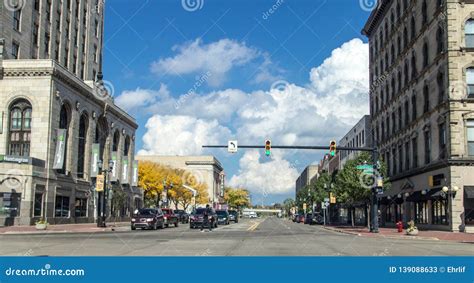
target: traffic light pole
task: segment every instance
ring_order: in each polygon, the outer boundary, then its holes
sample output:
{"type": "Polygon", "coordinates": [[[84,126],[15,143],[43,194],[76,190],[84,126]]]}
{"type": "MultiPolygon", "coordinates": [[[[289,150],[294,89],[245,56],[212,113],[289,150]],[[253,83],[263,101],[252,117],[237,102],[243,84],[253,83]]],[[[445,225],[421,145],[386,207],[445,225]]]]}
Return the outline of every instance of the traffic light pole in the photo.
{"type": "MultiPolygon", "coordinates": [[[[379,233],[378,212],[377,197],[378,183],[379,173],[378,168],[376,168],[378,160],[378,152],[377,148],[365,147],[337,147],[337,151],[356,151],[371,152],[373,161],[374,171],[377,174],[374,177],[374,184],[372,188],[371,201],[371,223],[370,232],[375,233],[379,233]]],[[[277,146],[271,145],[271,148],[276,149],[285,149],[308,150],[327,150],[330,148],[327,146],[277,146]]],[[[266,145],[238,145],[238,148],[247,149],[266,149],[266,145]]],[[[204,145],[203,148],[228,148],[228,145],[204,145]]]]}

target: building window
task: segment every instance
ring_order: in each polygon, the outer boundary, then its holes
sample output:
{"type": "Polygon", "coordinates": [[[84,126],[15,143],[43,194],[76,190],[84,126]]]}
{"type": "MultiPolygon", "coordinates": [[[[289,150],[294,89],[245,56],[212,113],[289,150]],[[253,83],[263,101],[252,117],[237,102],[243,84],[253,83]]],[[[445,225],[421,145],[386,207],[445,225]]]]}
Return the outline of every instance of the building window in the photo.
{"type": "Polygon", "coordinates": [[[438,53],[442,53],[444,50],[444,29],[441,27],[439,27],[437,33],[437,51],[438,53]]]}
{"type": "Polygon", "coordinates": [[[418,166],[418,142],[417,137],[414,137],[412,140],[412,150],[413,162],[412,166],[413,168],[417,168],[418,166]]]}
{"type": "Polygon", "coordinates": [[[416,22],[414,17],[412,17],[411,20],[411,39],[412,41],[415,40],[416,36],[416,22]]]}
{"type": "Polygon", "coordinates": [[[11,53],[12,59],[18,59],[19,57],[19,50],[20,48],[19,43],[15,42],[12,42],[12,46],[11,53]]]}
{"type": "Polygon", "coordinates": [[[408,32],[406,26],[403,31],[403,38],[404,44],[404,48],[407,48],[409,43],[408,40],[408,32]]]}
{"type": "Polygon", "coordinates": [[[474,67],[471,67],[466,70],[466,78],[467,90],[467,94],[468,98],[474,98],[474,67]]]}
{"type": "Polygon", "coordinates": [[[55,217],[68,218],[69,216],[69,197],[61,196],[57,195],[55,201],[55,217]]]}
{"type": "Polygon", "coordinates": [[[416,94],[417,93],[413,94],[412,99],[411,97],[412,107],[412,121],[416,120],[417,118],[417,101],[416,94]]]}
{"type": "Polygon", "coordinates": [[[28,101],[24,100],[20,100],[14,103],[10,109],[10,135],[9,154],[17,156],[29,156],[30,152],[31,132],[32,109],[31,105],[28,101]]]}
{"type": "Polygon", "coordinates": [[[447,200],[443,199],[437,199],[432,201],[432,224],[445,225],[449,224],[448,223],[447,218],[447,200]]]}
{"type": "Polygon", "coordinates": [[[445,93],[444,78],[444,74],[440,72],[437,77],[438,91],[438,102],[441,103],[444,101],[445,93]]]}
{"type": "Polygon", "coordinates": [[[425,164],[429,164],[431,161],[431,135],[430,130],[425,130],[424,133],[424,158],[425,164]]]}
{"type": "Polygon", "coordinates": [[[0,193],[0,216],[7,217],[16,217],[20,216],[21,200],[21,194],[17,193],[0,193]]]}
{"type": "Polygon", "coordinates": [[[412,75],[411,73],[412,80],[415,79],[418,73],[417,74],[417,69],[416,56],[415,52],[413,52],[411,60],[411,65],[412,75]]]}
{"type": "Polygon", "coordinates": [[[396,175],[398,171],[397,170],[397,159],[398,161],[396,154],[396,149],[394,149],[396,148],[392,149],[392,159],[393,171],[392,169],[393,175],[396,175]]]}
{"type": "Polygon", "coordinates": [[[403,122],[402,109],[400,106],[398,109],[398,130],[401,130],[403,125],[403,122]]]}
{"type": "Polygon", "coordinates": [[[405,110],[404,108],[405,125],[408,126],[409,122],[409,105],[408,101],[405,101],[404,106],[405,110]]]}
{"type": "Polygon", "coordinates": [[[75,203],[75,217],[87,217],[87,199],[85,198],[76,198],[75,203]]]}
{"type": "Polygon", "coordinates": [[[406,142],[405,145],[405,170],[409,170],[410,168],[410,147],[409,142],[406,142]]]}
{"type": "Polygon", "coordinates": [[[408,63],[409,62],[405,61],[404,70],[404,86],[406,87],[408,85],[409,81],[409,70],[408,63]]]}
{"type": "Polygon", "coordinates": [[[21,15],[22,11],[21,7],[17,6],[15,8],[14,6],[13,19],[13,27],[16,31],[20,31],[21,23],[21,15]]]}
{"type": "Polygon", "coordinates": [[[429,64],[429,49],[427,43],[424,43],[423,48],[423,67],[426,68],[429,64]]]}
{"type": "Polygon", "coordinates": [[[415,223],[420,224],[428,224],[428,215],[429,211],[428,209],[428,205],[427,201],[421,201],[413,203],[415,204],[415,223]]]}
{"type": "Polygon", "coordinates": [[[428,85],[425,85],[423,89],[423,95],[424,105],[423,110],[424,108],[424,113],[428,112],[429,110],[430,105],[429,104],[429,89],[428,85]]]}
{"type": "Polygon", "coordinates": [[[80,119],[79,128],[78,150],[78,156],[77,174],[78,178],[84,178],[85,159],[86,151],[86,146],[88,127],[88,118],[86,114],[82,114],[80,119]]]}
{"type": "Polygon", "coordinates": [[[40,0],[35,0],[34,3],[34,9],[35,11],[39,11],[40,9],[40,0]]]}
{"type": "Polygon", "coordinates": [[[428,18],[428,11],[427,4],[426,0],[424,0],[422,4],[422,23],[423,25],[427,24],[428,18]]]}
{"type": "Polygon", "coordinates": [[[130,156],[129,155],[130,147],[130,138],[128,135],[125,139],[124,147],[123,151],[123,155],[126,157],[130,156]]]}
{"type": "Polygon", "coordinates": [[[446,132],[446,125],[445,123],[441,123],[440,125],[439,123],[439,155],[441,159],[444,159],[446,156],[447,139],[446,132]]]}
{"type": "Polygon", "coordinates": [[[474,120],[467,120],[467,139],[468,155],[470,156],[474,156],[474,120]]]}
{"type": "Polygon", "coordinates": [[[466,21],[465,28],[465,44],[467,48],[474,48],[474,19],[470,19],[466,21]]]}
{"type": "Polygon", "coordinates": [[[45,34],[45,40],[44,44],[45,50],[45,54],[49,55],[47,54],[49,54],[50,44],[50,35],[47,31],[45,34]]]}
{"type": "Polygon", "coordinates": [[[41,217],[42,215],[42,211],[43,197],[43,193],[35,193],[34,204],[34,217],[41,217]]]}
{"type": "Polygon", "coordinates": [[[32,33],[33,33],[33,43],[36,45],[40,44],[39,43],[39,25],[35,23],[34,26],[32,33]]]}

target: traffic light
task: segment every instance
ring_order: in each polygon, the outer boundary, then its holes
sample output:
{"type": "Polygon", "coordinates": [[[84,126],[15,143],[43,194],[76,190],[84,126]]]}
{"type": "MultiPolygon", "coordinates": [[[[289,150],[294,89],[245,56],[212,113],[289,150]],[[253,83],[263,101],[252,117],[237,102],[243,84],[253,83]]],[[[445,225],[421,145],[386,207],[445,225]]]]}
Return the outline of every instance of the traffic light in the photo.
{"type": "Polygon", "coordinates": [[[331,156],[335,156],[336,152],[336,141],[334,140],[333,139],[330,143],[330,154],[331,156]]]}
{"type": "Polygon", "coordinates": [[[265,145],[265,154],[266,156],[270,156],[271,152],[271,142],[270,140],[266,140],[265,145]]]}

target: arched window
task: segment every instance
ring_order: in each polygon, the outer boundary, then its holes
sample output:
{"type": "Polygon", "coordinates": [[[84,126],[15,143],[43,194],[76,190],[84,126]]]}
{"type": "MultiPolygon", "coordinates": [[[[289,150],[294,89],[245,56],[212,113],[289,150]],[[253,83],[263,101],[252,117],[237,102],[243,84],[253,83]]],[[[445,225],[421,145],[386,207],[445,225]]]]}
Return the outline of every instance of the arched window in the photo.
{"type": "Polygon", "coordinates": [[[98,121],[96,126],[95,137],[95,143],[98,143],[100,148],[99,155],[101,160],[103,160],[105,148],[105,146],[108,134],[108,124],[107,119],[103,116],[101,116],[98,121]]]}
{"type": "Polygon", "coordinates": [[[397,43],[397,56],[401,54],[402,51],[401,46],[401,38],[402,37],[398,36],[397,43]]]}
{"type": "Polygon", "coordinates": [[[439,27],[437,31],[437,50],[438,54],[444,52],[444,29],[441,27],[439,27]]]}
{"type": "Polygon", "coordinates": [[[467,93],[467,97],[470,98],[474,98],[474,67],[471,67],[466,70],[466,75],[467,93]]]}
{"type": "Polygon", "coordinates": [[[385,22],[385,36],[386,40],[389,40],[389,29],[388,24],[389,23],[385,22]]]}
{"type": "Polygon", "coordinates": [[[407,0],[403,0],[404,9],[406,9],[404,10],[408,9],[408,1],[407,0]]]}
{"type": "Polygon", "coordinates": [[[124,156],[128,157],[130,149],[130,138],[128,135],[125,139],[123,154],[124,156]]]}
{"type": "Polygon", "coordinates": [[[423,67],[426,68],[428,66],[429,62],[429,51],[428,44],[426,43],[424,43],[423,48],[423,67]]]}
{"type": "Polygon", "coordinates": [[[408,40],[408,32],[406,27],[405,26],[403,33],[404,46],[406,49],[409,43],[408,40]]]}
{"type": "Polygon", "coordinates": [[[474,19],[470,19],[466,21],[465,28],[465,44],[467,48],[474,48],[474,19]]]}
{"type": "Polygon", "coordinates": [[[120,134],[118,130],[116,130],[113,137],[113,141],[112,150],[113,152],[117,152],[118,150],[120,139],[120,134]]]}
{"type": "MultiPolygon", "coordinates": [[[[60,111],[59,129],[64,129],[68,130],[70,121],[69,116],[69,107],[65,104],[63,104],[60,111]]],[[[67,173],[66,172],[67,157],[68,147],[68,140],[69,136],[67,130],[66,133],[64,143],[64,150],[63,165],[62,169],[58,169],[58,173],[63,174],[67,173]]]]}
{"type": "Polygon", "coordinates": [[[401,92],[402,88],[402,77],[401,72],[399,69],[397,77],[398,85],[398,91],[401,92]]]}
{"type": "Polygon", "coordinates": [[[415,17],[412,17],[411,20],[411,39],[412,41],[415,40],[416,36],[416,24],[415,17]]]}
{"type": "Polygon", "coordinates": [[[409,81],[409,70],[408,63],[409,62],[405,61],[404,70],[404,86],[407,86],[409,81]]]}
{"type": "Polygon", "coordinates": [[[439,72],[437,77],[438,93],[439,103],[440,103],[444,101],[445,91],[444,74],[441,72],[439,72]]]}
{"type": "Polygon", "coordinates": [[[422,24],[425,25],[427,23],[428,19],[428,11],[427,4],[426,0],[424,0],[422,4],[422,24]]]}
{"type": "Polygon", "coordinates": [[[392,93],[392,97],[393,99],[396,95],[396,86],[395,79],[393,76],[391,82],[392,93]]]}
{"type": "Polygon", "coordinates": [[[22,156],[29,156],[30,154],[31,131],[32,109],[31,105],[27,100],[21,99],[14,102],[10,108],[10,128],[9,151],[9,155],[22,156]]]}
{"type": "Polygon", "coordinates": [[[79,128],[78,147],[78,151],[77,155],[78,159],[77,170],[77,174],[78,178],[84,178],[85,159],[86,151],[87,134],[88,130],[88,117],[86,114],[82,114],[80,119],[79,128]]]}
{"type": "Polygon", "coordinates": [[[401,10],[400,3],[401,2],[397,1],[396,10],[397,18],[399,21],[401,14],[401,10]]]}
{"type": "Polygon", "coordinates": [[[423,97],[424,103],[423,107],[424,109],[424,113],[428,112],[429,110],[430,105],[429,102],[429,89],[428,85],[425,85],[423,89],[423,97]]]}
{"type": "Polygon", "coordinates": [[[395,62],[395,48],[393,44],[391,46],[391,63],[394,64],[395,62]]]}

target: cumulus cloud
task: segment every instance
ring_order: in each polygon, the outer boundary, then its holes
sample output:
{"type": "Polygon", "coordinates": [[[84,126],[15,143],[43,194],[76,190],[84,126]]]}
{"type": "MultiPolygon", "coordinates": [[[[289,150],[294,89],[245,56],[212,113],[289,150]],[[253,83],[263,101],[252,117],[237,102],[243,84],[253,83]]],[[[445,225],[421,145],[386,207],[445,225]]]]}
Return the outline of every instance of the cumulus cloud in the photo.
{"type": "Polygon", "coordinates": [[[252,193],[261,194],[265,196],[269,194],[286,194],[291,192],[294,187],[295,181],[298,176],[297,170],[292,166],[290,162],[282,158],[281,154],[276,152],[272,154],[272,159],[268,162],[261,162],[260,152],[256,150],[247,151],[239,161],[240,168],[238,173],[232,177],[229,183],[231,186],[248,188],[252,193]]]}
{"type": "Polygon", "coordinates": [[[259,51],[235,40],[228,39],[224,39],[208,44],[204,44],[200,38],[182,45],[173,47],[173,51],[177,53],[174,57],[163,58],[152,63],[151,68],[152,72],[159,75],[164,73],[173,75],[174,74],[181,75],[186,74],[210,72],[212,75],[209,79],[209,84],[215,86],[220,85],[224,79],[224,75],[234,67],[244,65],[255,59],[260,55],[259,51]]]}
{"type": "Polygon", "coordinates": [[[155,90],[143,89],[138,88],[135,90],[131,90],[125,91],[119,96],[114,101],[117,105],[123,109],[128,112],[133,112],[137,110],[143,111],[143,110],[148,108],[150,105],[154,105],[158,102],[168,101],[171,99],[169,90],[165,84],[161,84],[160,89],[156,91],[155,90]]]}
{"type": "MultiPolygon", "coordinates": [[[[368,46],[359,39],[353,39],[333,51],[331,55],[320,65],[311,70],[308,84],[303,86],[281,81],[269,90],[256,90],[248,93],[237,89],[220,90],[205,94],[185,95],[175,98],[168,95],[155,95],[156,103],[150,109],[155,115],[147,122],[147,132],[143,140],[145,153],[168,154],[195,154],[201,152],[200,146],[205,140],[207,144],[225,144],[229,137],[236,136],[240,144],[251,143],[261,143],[268,138],[272,139],[273,144],[292,145],[303,145],[326,144],[333,138],[337,139],[341,137],[364,115],[368,113],[369,76],[368,71],[368,46]],[[178,108],[162,106],[179,104],[178,108]],[[192,147],[183,147],[190,143],[192,147]]],[[[260,162],[258,152],[245,152],[240,164],[240,171],[231,178],[233,184],[244,185],[251,190],[258,191],[264,183],[259,182],[263,172],[269,172],[269,178],[276,178],[278,182],[271,182],[268,187],[269,193],[279,193],[288,192],[294,185],[297,175],[296,169],[291,168],[289,160],[295,160],[295,153],[286,151],[274,156],[271,162],[265,163],[260,162]]]]}
{"type": "Polygon", "coordinates": [[[223,126],[219,125],[216,120],[212,120],[208,121],[188,116],[165,116],[155,115],[150,118],[146,124],[147,133],[143,136],[144,147],[138,153],[138,155],[150,155],[154,154],[161,155],[194,155],[201,154],[203,145],[208,143],[213,144],[221,143],[228,139],[230,135],[230,130],[223,126]]]}

